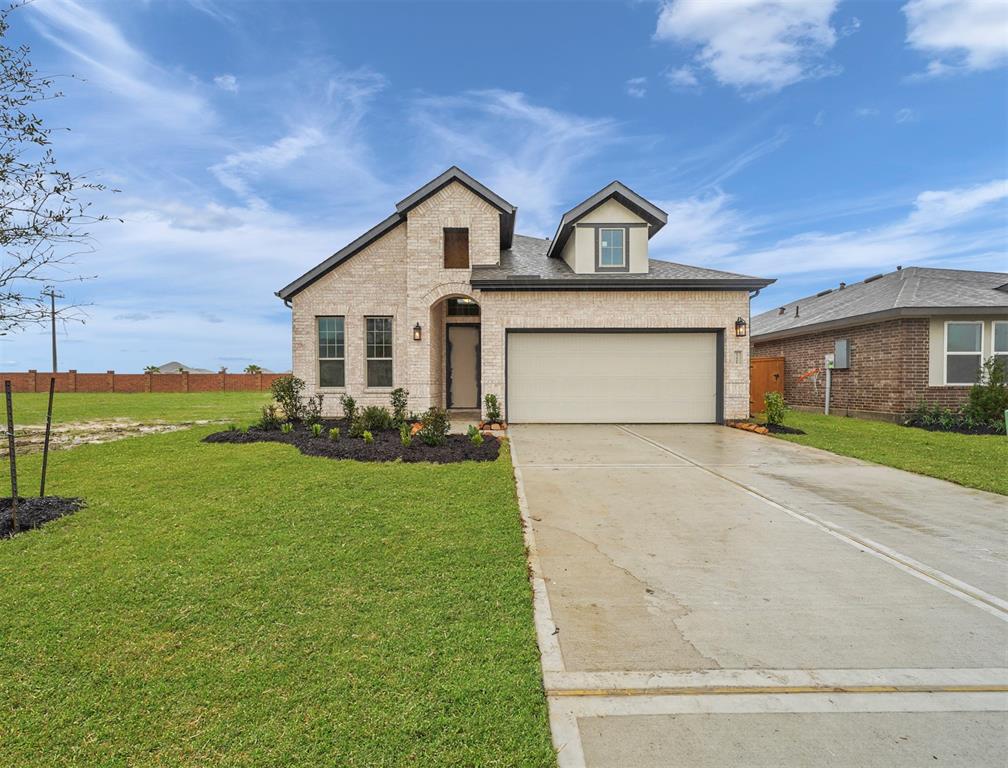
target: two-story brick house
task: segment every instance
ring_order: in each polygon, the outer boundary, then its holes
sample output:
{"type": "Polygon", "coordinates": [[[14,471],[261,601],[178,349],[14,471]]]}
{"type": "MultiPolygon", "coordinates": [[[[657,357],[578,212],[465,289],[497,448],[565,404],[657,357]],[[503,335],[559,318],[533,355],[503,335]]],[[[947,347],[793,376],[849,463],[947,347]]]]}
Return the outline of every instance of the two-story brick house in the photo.
{"type": "Polygon", "coordinates": [[[649,259],[649,240],[667,221],[665,212],[619,182],[614,182],[565,213],[552,239],[515,235],[516,207],[454,166],[398,203],[388,218],[276,293],[292,308],[293,371],[315,392],[326,393],[325,412],[338,412],[338,395],[347,391],[362,404],[386,403],[394,386],[408,388],[412,408],[477,409],[485,393],[496,393],[510,422],[716,422],[748,416],[749,344],[745,335],[750,296],[772,280],[649,259]]]}

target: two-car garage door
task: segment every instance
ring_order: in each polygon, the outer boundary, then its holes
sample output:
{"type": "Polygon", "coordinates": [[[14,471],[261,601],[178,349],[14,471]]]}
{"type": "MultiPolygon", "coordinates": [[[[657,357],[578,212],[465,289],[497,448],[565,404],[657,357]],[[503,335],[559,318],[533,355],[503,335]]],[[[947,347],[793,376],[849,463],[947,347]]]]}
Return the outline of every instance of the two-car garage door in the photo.
{"type": "Polygon", "coordinates": [[[507,410],[509,421],[559,423],[649,422],[708,423],[718,420],[717,334],[710,332],[521,332],[513,330],[507,333],[507,410]]]}

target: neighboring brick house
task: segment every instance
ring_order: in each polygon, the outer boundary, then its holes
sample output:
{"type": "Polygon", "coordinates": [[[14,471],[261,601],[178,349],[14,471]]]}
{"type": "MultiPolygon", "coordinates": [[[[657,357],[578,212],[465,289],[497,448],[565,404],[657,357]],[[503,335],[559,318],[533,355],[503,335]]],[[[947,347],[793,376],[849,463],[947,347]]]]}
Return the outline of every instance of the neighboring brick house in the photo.
{"type": "Polygon", "coordinates": [[[800,378],[807,371],[824,368],[825,355],[835,352],[837,340],[849,343],[849,367],[832,371],[830,412],[893,418],[904,415],[922,402],[952,407],[963,403],[984,359],[997,355],[1008,366],[1008,273],[907,267],[795,301],[752,318],[752,357],[784,357],[784,399],[792,406],[820,409],[824,407],[825,375],[800,378]]]}
{"type": "Polygon", "coordinates": [[[508,420],[559,422],[719,422],[748,416],[748,342],[743,338],[751,293],[774,281],[648,259],[648,241],[668,220],[664,211],[616,181],[564,214],[552,240],[513,234],[517,208],[454,166],[398,203],[391,216],[277,293],[292,309],[293,372],[306,381],[310,393],[322,392],[326,414],[339,413],[339,394],[349,393],[361,404],[387,404],[393,387],[407,387],[413,411],[435,406],[459,409],[480,409],[484,393],[496,394],[508,420]]]}

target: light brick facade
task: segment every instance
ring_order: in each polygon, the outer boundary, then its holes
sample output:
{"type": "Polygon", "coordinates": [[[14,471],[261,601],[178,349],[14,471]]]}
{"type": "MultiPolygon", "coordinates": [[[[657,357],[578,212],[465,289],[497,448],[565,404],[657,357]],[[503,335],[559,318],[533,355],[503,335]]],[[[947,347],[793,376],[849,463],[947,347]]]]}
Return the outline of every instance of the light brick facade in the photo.
{"type": "Polygon", "coordinates": [[[390,389],[365,388],[365,317],[390,316],[394,319],[393,356],[394,385],[409,388],[411,410],[419,411],[431,405],[445,406],[444,367],[445,298],[473,297],[481,306],[481,392],[496,394],[505,402],[505,328],[724,328],[725,352],[724,417],[731,420],[748,416],[748,343],[734,336],[734,319],[748,316],[749,303],[747,291],[558,291],[482,292],[471,287],[469,270],[443,268],[443,228],[465,226],[468,230],[471,265],[497,264],[500,257],[500,215],[497,209],[459,183],[452,182],[409,211],[404,222],[292,297],[293,373],[306,381],[310,393],[324,392],[324,413],[337,416],[339,395],[346,390],[361,404],[388,404],[390,389]],[[318,389],[316,316],[344,316],[346,388],[318,389]],[[413,341],[414,324],[422,326],[422,341],[413,341]]]}

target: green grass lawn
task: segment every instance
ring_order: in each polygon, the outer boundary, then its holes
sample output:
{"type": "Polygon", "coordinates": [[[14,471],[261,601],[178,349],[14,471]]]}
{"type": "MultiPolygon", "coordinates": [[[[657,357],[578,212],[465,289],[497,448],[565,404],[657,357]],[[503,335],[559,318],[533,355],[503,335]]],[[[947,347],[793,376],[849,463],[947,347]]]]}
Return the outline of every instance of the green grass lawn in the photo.
{"type": "MultiPolygon", "coordinates": [[[[185,422],[203,419],[214,419],[248,424],[257,417],[262,406],[271,400],[269,392],[222,392],[218,393],[55,393],[53,419],[55,423],[65,423],[123,418],[146,421],[185,422]]],[[[13,402],[15,423],[21,425],[44,424],[48,398],[48,393],[22,393],[14,395],[13,402]]]]}
{"type": "Polygon", "coordinates": [[[992,435],[969,435],[928,431],[886,422],[792,411],[788,411],[785,424],[805,430],[806,435],[775,435],[781,439],[946,480],[970,487],[1008,495],[1008,437],[992,435]]]}
{"type": "MultiPolygon", "coordinates": [[[[0,544],[0,766],[554,766],[535,640],[523,544],[509,461],[447,465],[362,464],[307,457],[281,444],[207,445],[197,441],[213,430],[212,426],[57,452],[50,457],[50,491],[86,498],[86,510],[0,544]]],[[[18,459],[24,487],[37,485],[38,455],[18,459]]],[[[256,397],[234,397],[234,415],[250,414],[256,397]]],[[[101,408],[78,407],[93,418],[101,408]]]]}

